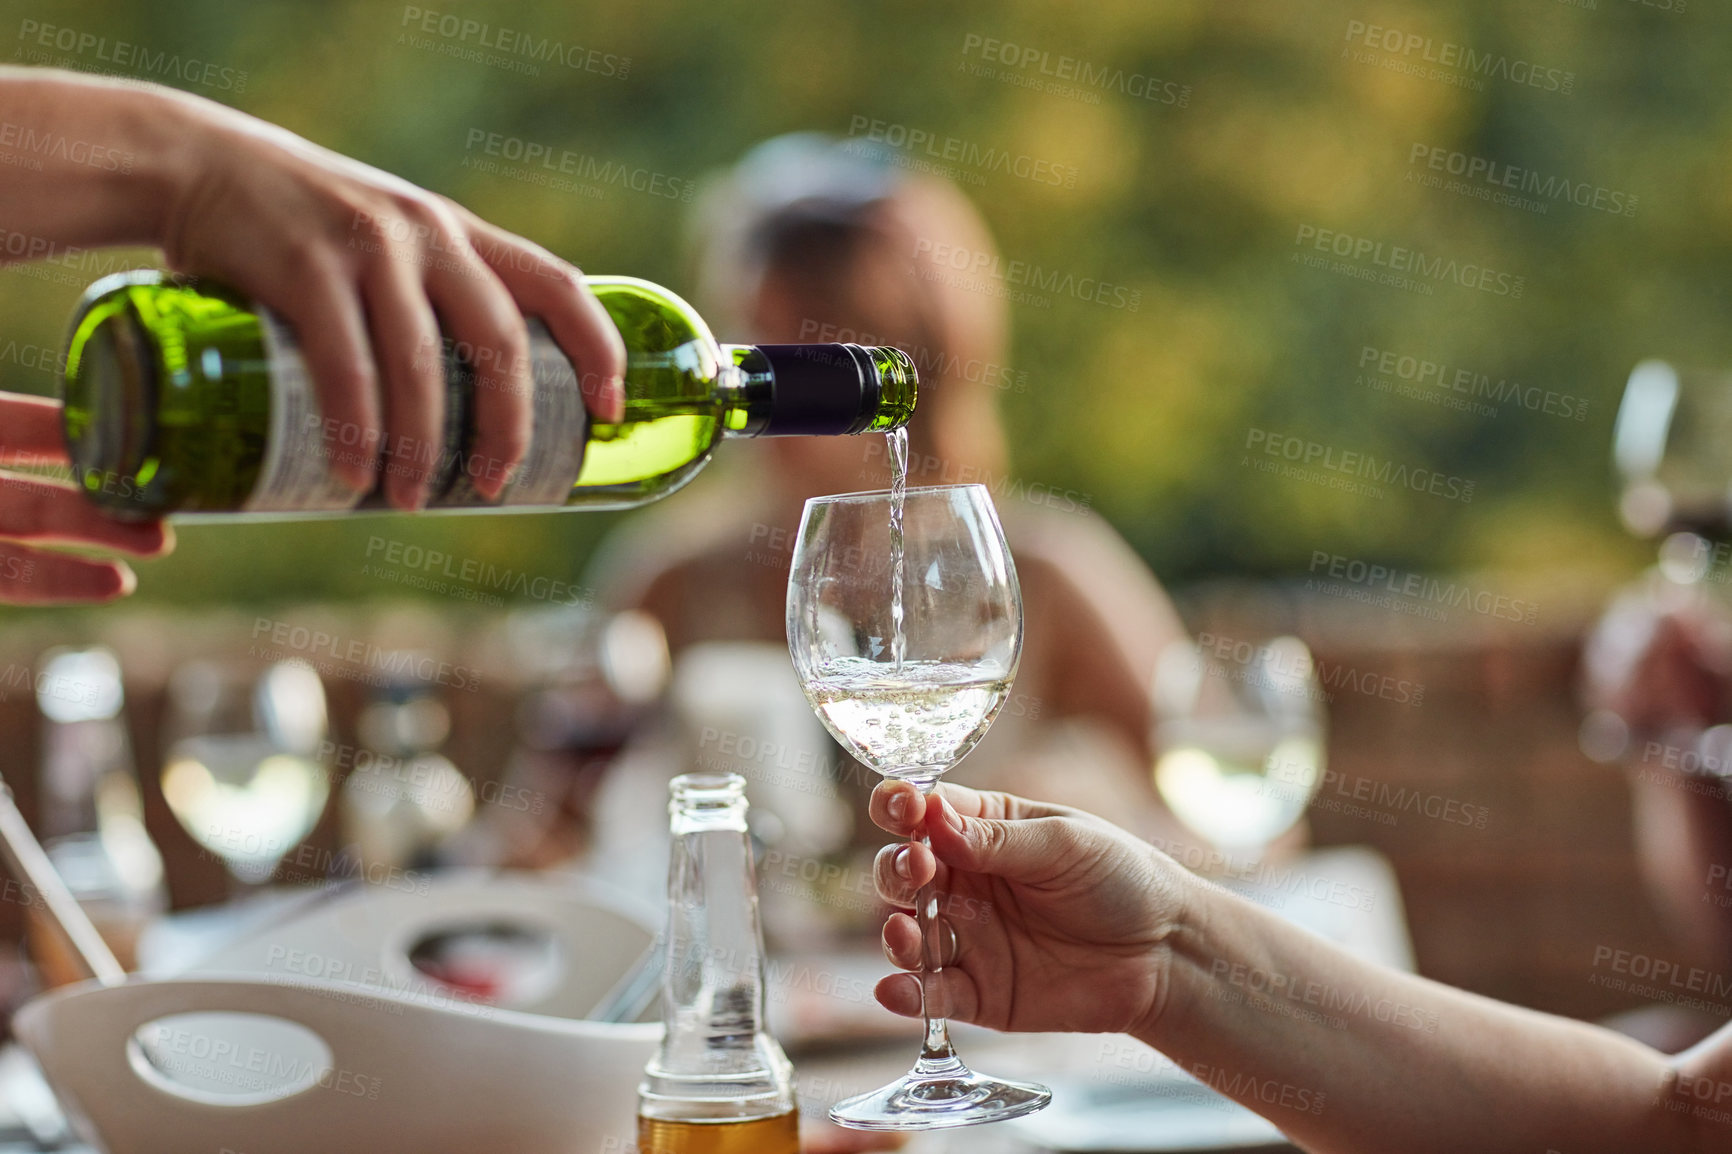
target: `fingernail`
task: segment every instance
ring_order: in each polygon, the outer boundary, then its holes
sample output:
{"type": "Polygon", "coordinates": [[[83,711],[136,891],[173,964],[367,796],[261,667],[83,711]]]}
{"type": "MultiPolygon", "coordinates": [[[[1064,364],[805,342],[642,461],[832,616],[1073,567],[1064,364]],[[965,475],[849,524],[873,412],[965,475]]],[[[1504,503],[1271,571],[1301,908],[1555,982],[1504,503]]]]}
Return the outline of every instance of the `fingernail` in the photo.
{"type": "Polygon", "coordinates": [[[899,791],[892,794],[887,803],[888,816],[895,822],[903,822],[907,820],[909,803],[907,795],[899,791]]]}
{"type": "Polygon", "coordinates": [[[964,832],[962,818],[951,806],[940,797],[938,801],[941,817],[945,825],[953,831],[959,834],[964,832]]]}
{"type": "Polygon", "coordinates": [[[894,872],[905,881],[912,881],[912,872],[910,863],[911,851],[905,846],[898,849],[893,855],[892,863],[894,872]]]}

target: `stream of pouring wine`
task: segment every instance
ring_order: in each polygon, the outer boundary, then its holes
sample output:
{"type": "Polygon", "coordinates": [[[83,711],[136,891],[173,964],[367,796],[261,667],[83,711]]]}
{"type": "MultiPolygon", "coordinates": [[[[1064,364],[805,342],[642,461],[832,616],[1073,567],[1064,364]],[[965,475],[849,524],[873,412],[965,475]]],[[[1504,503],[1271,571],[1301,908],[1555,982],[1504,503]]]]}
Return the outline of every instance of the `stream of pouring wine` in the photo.
{"type": "Polygon", "coordinates": [[[891,471],[890,534],[890,562],[892,573],[891,639],[892,653],[896,671],[900,673],[905,655],[904,614],[904,587],[903,566],[904,544],[903,520],[907,475],[907,433],[905,427],[899,427],[887,433],[891,471]]]}

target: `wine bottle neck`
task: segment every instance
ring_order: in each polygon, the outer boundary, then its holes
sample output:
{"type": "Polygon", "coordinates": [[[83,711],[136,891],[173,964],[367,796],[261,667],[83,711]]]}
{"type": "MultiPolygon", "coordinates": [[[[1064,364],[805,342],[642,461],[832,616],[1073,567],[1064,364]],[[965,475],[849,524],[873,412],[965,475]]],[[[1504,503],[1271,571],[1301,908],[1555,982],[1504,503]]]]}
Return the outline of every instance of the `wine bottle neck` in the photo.
{"type": "Polygon", "coordinates": [[[721,345],[724,363],[733,365],[734,372],[727,375],[722,391],[725,399],[723,426],[726,437],[755,437],[764,434],[773,412],[775,396],[775,376],[773,367],[757,345],[721,345]]]}
{"type": "Polygon", "coordinates": [[[898,349],[835,343],[829,344],[737,345],[723,347],[724,356],[735,369],[722,391],[727,396],[724,429],[727,436],[847,435],[870,431],[887,431],[905,424],[914,410],[918,378],[912,361],[898,349]]]}

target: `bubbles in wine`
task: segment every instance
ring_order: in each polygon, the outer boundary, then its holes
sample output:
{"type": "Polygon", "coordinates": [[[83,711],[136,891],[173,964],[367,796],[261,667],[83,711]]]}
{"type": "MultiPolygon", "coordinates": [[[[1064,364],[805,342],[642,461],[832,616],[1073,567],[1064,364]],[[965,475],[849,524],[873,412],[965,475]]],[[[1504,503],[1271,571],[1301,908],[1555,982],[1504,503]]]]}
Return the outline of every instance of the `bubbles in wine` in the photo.
{"type": "Polygon", "coordinates": [[[855,657],[835,660],[805,685],[806,694],[828,729],[865,765],[887,776],[936,776],[960,761],[983,736],[1008,692],[1009,681],[1002,672],[995,675],[975,665],[909,660],[896,670],[890,663],[855,657]]]}

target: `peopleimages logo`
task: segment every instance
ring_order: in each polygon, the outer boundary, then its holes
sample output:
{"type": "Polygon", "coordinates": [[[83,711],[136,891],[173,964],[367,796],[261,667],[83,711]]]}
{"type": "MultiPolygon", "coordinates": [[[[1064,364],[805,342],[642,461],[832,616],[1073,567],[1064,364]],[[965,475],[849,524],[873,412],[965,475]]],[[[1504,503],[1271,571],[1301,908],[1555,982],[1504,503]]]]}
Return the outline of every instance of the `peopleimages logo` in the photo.
{"type": "Polygon", "coordinates": [[[996,252],[971,249],[922,237],[917,239],[912,254],[918,263],[924,258],[924,265],[917,265],[917,275],[966,288],[991,285],[1010,286],[1019,291],[1031,290],[1037,294],[1055,294],[1130,312],[1139,311],[1142,291],[1088,276],[1078,277],[1073,273],[1014,259],[1005,262],[996,252]]]}
{"type": "MultiPolygon", "coordinates": [[[[1416,167],[1464,179],[1466,187],[1459,188],[1437,182],[1440,187],[1485,199],[1508,198],[1500,201],[1527,208],[1529,203],[1500,190],[1507,190],[1553,202],[1561,201],[1613,215],[1635,216],[1638,202],[1636,195],[1558,176],[1543,176],[1538,171],[1415,141],[1410,149],[1409,170],[1404,181],[1425,183],[1423,171],[1416,175],[1416,167]]],[[[1545,202],[1532,206],[1542,214],[1550,207],[1545,202]]]]}
{"type": "MultiPolygon", "coordinates": [[[[1588,399],[1541,389],[1504,378],[1492,379],[1489,375],[1450,365],[1442,361],[1367,345],[1362,347],[1358,362],[1359,368],[1377,376],[1394,378],[1421,388],[1461,396],[1464,409],[1479,401],[1514,404],[1524,409],[1575,421],[1584,421],[1589,407],[1588,399]]],[[[1489,415],[1496,415],[1497,409],[1478,404],[1489,415]]]]}
{"type": "MultiPolygon", "coordinates": [[[[1114,91],[1133,98],[1180,107],[1187,107],[1192,87],[1103,64],[1097,65],[1076,57],[1061,54],[1056,56],[1042,48],[1026,46],[974,33],[967,33],[963,49],[964,58],[977,53],[983,62],[1026,72],[1032,69],[1039,76],[1102,91],[1114,91]]],[[[1068,94],[1074,90],[1058,86],[1050,89],[1059,94],[1068,94]]]]}
{"type": "Polygon", "coordinates": [[[127,79],[137,76],[166,79],[238,94],[245,92],[249,72],[192,57],[184,57],[172,50],[155,49],[75,28],[26,19],[20,21],[16,59],[26,63],[56,65],[93,60],[99,65],[112,65],[113,73],[127,79]],[[69,54],[64,60],[48,54],[54,51],[69,54]]]}
{"type": "Polygon", "coordinates": [[[539,75],[539,65],[549,63],[622,81],[628,77],[632,61],[629,57],[452,14],[406,5],[403,10],[398,42],[440,54],[530,75],[539,75]]]}
{"type": "Polygon", "coordinates": [[[1564,95],[1573,95],[1575,73],[1492,52],[1481,52],[1461,44],[1351,19],[1347,26],[1342,56],[1363,63],[1374,62],[1429,79],[1479,82],[1460,85],[1483,90],[1484,79],[1498,79],[1564,95]],[[1375,61],[1369,53],[1356,53],[1355,44],[1395,56],[1395,61],[1375,61]],[[1425,69],[1421,65],[1438,65],[1436,69],[1425,69]]]}
{"type": "Polygon", "coordinates": [[[1537,621],[1537,604],[1495,593],[1464,582],[1447,581],[1414,572],[1321,551],[1313,551],[1308,571],[1313,575],[1308,587],[1321,577],[1419,602],[1450,607],[1466,606],[1480,615],[1532,625],[1537,621]]]}
{"type": "Polygon", "coordinates": [[[1410,274],[1426,280],[1451,283],[1467,288],[1520,300],[1525,290],[1525,278],[1472,262],[1464,263],[1451,258],[1430,255],[1420,250],[1301,223],[1294,243],[1350,261],[1365,261],[1396,274],[1410,274]]]}
{"type": "Polygon", "coordinates": [[[1046,185],[1068,188],[1076,187],[1078,172],[1076,167],[1001,149],[915,127],[856,114],[850,117],[848,136],[886,145],[912,154],[917,153],[938,164],[957,164],[984,172],[995,172],[1046,185]]]}
{"type": "Polygon", "coordinates": [[[460,166],[486,171],[486,161],[478,160],[474,154],[506,161],[533,171],[540,177],[568,176],[596,187],[611,185],[650,196],[689,202],[695,195],[696,183],[691,180],[548,144],[472,127],[466,134],[464,159],[460,166]]]}
{"type": "MultiPolygon", "coordinates": [[[[1317,469],[1365,484],[1357,487],[1375,493],[1375,486],[1390,485],[1447,499],[1471,503],[1476,483],[1471,479],[1443,474],[1435,470],[1401,464],[1362,451],[1348,450],[1299,437],[1252,427],[1248,431],[1244,449],[1285,463],[1299,470],[1317,469]]],[[[1251,464],[1264,466],[1264,471],[1277,471],[1252,457],[1247,459],[1251,464]]]]}

